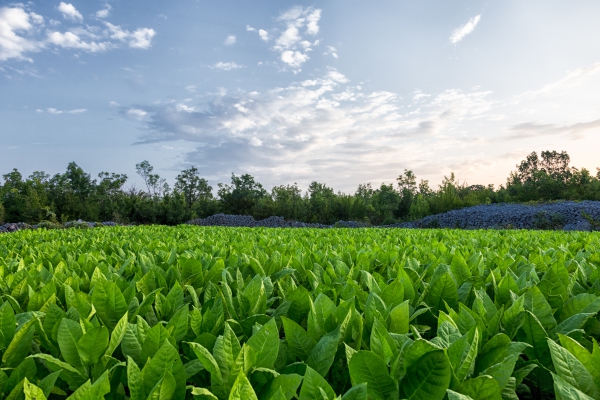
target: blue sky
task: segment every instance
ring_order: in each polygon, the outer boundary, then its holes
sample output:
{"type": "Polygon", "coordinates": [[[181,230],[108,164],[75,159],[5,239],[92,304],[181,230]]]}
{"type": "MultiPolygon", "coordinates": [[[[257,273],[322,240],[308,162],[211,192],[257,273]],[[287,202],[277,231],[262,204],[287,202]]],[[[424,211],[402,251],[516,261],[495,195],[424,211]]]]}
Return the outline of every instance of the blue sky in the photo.
{"type": "Polygon", "coordinates": [[[406,167],[434,185],[451,172],[470,184],[504,183],[509,172],[531,151],[567,150],[574,165],[594,170],[600,165],[600,25],[600,3],[596,1],[389,1],[369,2],[352,0],[311,2],[174,0],[173,1],[46,1],[19,3],[0,1],[0,175],[17,167],[25,176],[39,169],[51,174],[62,172],[72,160],[94,175],[102,171],[125,173],[139,187],[134,165],[146,159],[172,184],[179,171],[194,164],[211,184],[228,181],[231,173],[251,173],[269,189],[274,185],[296,182],[305,189],[312,179],[350,193],[361,183],[392,182],[406,167]]]}

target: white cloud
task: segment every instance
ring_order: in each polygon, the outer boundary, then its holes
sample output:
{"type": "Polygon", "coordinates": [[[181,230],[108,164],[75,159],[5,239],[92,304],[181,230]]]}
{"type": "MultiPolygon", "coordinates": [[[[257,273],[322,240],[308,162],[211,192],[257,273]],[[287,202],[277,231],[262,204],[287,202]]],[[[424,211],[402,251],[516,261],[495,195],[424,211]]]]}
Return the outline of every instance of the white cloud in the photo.
{"type": "Polygon", "coordinates": [[[332,46],[327,46],[327,50],[322,54],[325,55],[331,54],[334,58],[338,59],[338,56],[336,48],[332,46]]]}
{"type": "Polygon", "coordinates": [[[192,113],[197,111],[198,110],[194,107],[187,106],[186,104],[180,103],[176,105],[176,108],[177,112],[183,112],[192,113]]]}
{"type": "Polygon", "coordinates": [[[225,45],[227,46],[232,45],[236,43],[236,36],[234,35],[230,35],[225,39],[224,44],[225,45]]]}
{"type": "Polygon", "coordinates": [[[191,93],[195,93],[197,89],[198,88],[194,85],[189,85],[185,87],[185,91],[186,90],[191,93]]]}
{"type": "Polygon", "coordinates": [[[249,31],[255,31],[257,30],[249,25],[246,25],[246,30],[249,31]]]}
{"type": "MultiPolygon", "coordinates": [[[[318,23],[321,17],[321,10],[312,7],[304,8],[300,6],[294,6],[282,13],[277,19],[283,23],[285,27],[276,38],[272,49],[280,53],[280,59],[287,67],[291,67],[294,73],[299,72],[301,65],[305,63],[309,58],[308,53],[312,51],[312,47],[318,45],[318,40],[312,43],[303,37],[304,34],[313,36],[319,33],[319,27],[318,23]]],[[[261,28],[258,32],[261,39],[267,42],[270,38],[269,33],[261,28]]]]}
{"type": "Polygon", "coordinates": [[[305,62],[309,59],[308,55],[304,53],[298,51],[286,50],[281,53],[281,60],[288,65],[294,68],[298,68],[305,62]]]}
{"type": "Polygon", "coordinates": [[[93,41],[87,42],[82,40],[80,36],[70,31],[64,33],[58,32],[49,32],[47,40],[50,43],[65,48],[79,49],[91,52],[100,52],[108,50],[111,46],[111,43],[107,42],[97,42],[93,41]]]}
{"type": "Polygon", "coordinates": [[[132,109],[127,110],[126,114],[130,117],[138,119],[142,119],[143,117],[147,115],[147,112],[141,109],[134,108],[130,108],[132,109]]]}
{"type": "MultiPolygon", "coordinates": [[[[157,33],[151,28],[139,28],[132,32],[107,22],[104,23],[106,27],[89,25],[72,27],[62,32],[54,29],[44,29],[45,18],[33,12],[27,12],[24,5],[18,4],[12,7],[0,7],[0,62],[12,59],[34,61],[25,54],[40,51],[53,45],[62,48],[80,50],[90,52],[101,52],[120,47],[119,42],[127,43],[130,48],[148,49],[152,44],[152,39],[157,33]]],[[[58,8],[67,19],[77,22],[81,22],[80,13],[70,4],[61,2],[58,8]]],[[[48,24],[53,27],[60,25],[58,21],[50,19],[48,24]]]]}
{"type": "Polygon", "coordinates": [[[315,35],[319,32],[319,28],[318,23],[320,19],[321,15],[321,11],[322,10],[318,9],[317,10],[313,10],[307,17],[307,33],[311,35],[315,35]]]}
{"type": "MultiPolygon", "coordinates": [[[[56,115],[65,114],[79,114],[83,113],[87,111],[87,109],[76,109],[64,111],[53,108],[47,108],[46,111],[50,114],[56,115]]],[[[42,113],[45,111],[41,109],[36,109],[37,114],[38,113],[42,113]]]]}
{"type": "Polygon", "coordinates": [[[245,67],[234,62],[217,62],[212,68],[221,70],[228,71],[241,68],[245,67]]]}
{"type": "Polygon", "coordinates": [[[462,40],[465,36],[469,34],[473,31],[480,20],[482,15],[477,15],[469,20],[466,24],[459,27],[459,28],[455,29],[450,38],[451,43],[455,44],[462,40]]]}
{"type": "Polygon", "coordinates": [[[155,30],[148,28],[140,28],[132,32],[121,28],[120,26],[105,22],[106,26],[108,27],[110,38],[128,43],[129,47],[134,48],[147,49],[151,47],[152,43],[152,39],[156,34],[155,30]]]}
{"type": "Polygon", "coordinates": [[[58,7],[58,10],[62,13],[64,18],[67,19],[80,22],[83,21],[83,17],[81,13],[70,3],[67,3],[61,2],[58,7]]]}
{"type": "Polygon", "coordinates": [[[258,32],[259,35],[262,40],[266,42],[267,41],[269,40],[269,36],[268,32],[262,29],[261,28],[258,32]]]}
{"type": "Polygon", "coordinates": [[[415,166],[410,162],[420,159],[434,143],[441,147],[464,146],[464,141],[453,136],[452,132],[487,112],[493,105],[487,98],[490,92],[464,92],[457,90],[449,90],[432,97],[416,113],[402,112],[401,99],[397,94],[385,91],[370,92],[350,84],[348,78],[338,71],[331,69],[320,77],[261,92],[214,93],[212,101],[195,104],[191,103],[165,104],[152,109],[152,113],[143,123],[148,132],[140,142],[170,142],[181,140],[199,144],[197,149],[186,156],[188,162],[202,161],[202,165],[210,165],[206,172],[225,176],[232,171],[254,171],[270,178],[287,174],[293,179],[329,179],[333,176],[342,177],[353,184],[364,179],[385,175],[391,168],[395,172],[415,166]]]}
{"type": "Polygon", "coordinates": [[[97,11],[96,13],[96,17],[99,18],[107,18],[110,14],[110,10],[113,8],[109,5],[111,4],[106,3],[105,8],[97,11]]]}
{"type": "Polygon", "coordinates": [[[151,46],[151,42],[152,38],[157,34],[153,29],[147,28],[140,28],[136,30],[131,34],[131,40],[129,40],[129,47],[136,48],[147,49],[151,46]]]}
{"type": "Polygon", "coordinates": [[[21,8],[17,7],[2,7],[0,10],[0,61],[4,61],[11,58],[33,61],[24,55],[25,53],[39,51],[44,45],[30,36],[35,32],[35,27],[32,23],[39,19],[36,13],[34,17],[21,8]]]}

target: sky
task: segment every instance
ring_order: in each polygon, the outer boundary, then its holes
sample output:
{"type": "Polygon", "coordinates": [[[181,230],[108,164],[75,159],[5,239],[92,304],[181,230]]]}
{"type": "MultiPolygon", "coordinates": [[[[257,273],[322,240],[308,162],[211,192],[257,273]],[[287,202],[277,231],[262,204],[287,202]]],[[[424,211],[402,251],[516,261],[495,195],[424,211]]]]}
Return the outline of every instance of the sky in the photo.
{"type": "Polygon", "coordinates": [[[355,0],[305,1],[260,0],[246,1],[171,0],[166,1],[43,1],[19,3],[0,0],[0,176],[16,168],[25,176],[39,170],[50,174],[63,173],[71,160],[95,177],[100,171],[127,173],[130,185],[142,186],[134,165],[146,159],[172,185],[179,171],[194,165],[213,187],[230,179],[231,173],[252,175],[267,188],[295,182],[304,190],[314,180],[340,191],[352,194],[360,183],[391,183],[407,168],[434,187],[451,172],[467,184],[504,184],[508,175],[527,154],[547,150],[567,151],[574,166],[596,172],[600,157],[600,2],[591,0],[422,1],[382,0],[375,3],[355,0]]]}

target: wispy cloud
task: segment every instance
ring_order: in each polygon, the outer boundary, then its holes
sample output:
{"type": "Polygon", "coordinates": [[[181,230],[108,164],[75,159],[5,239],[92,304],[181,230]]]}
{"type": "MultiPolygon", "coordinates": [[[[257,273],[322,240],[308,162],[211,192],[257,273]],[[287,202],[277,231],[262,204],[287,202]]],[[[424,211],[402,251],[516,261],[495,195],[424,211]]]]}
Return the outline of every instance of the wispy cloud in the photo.
{"type": "Polygon", "coordinates": [[[224,45],[228,46],[232,45],[236,43],[236,36],[234,35],[230,35],[225,39],[224,44],[224,45]]]}
{"type": "Polygon", "coordinates": [[[236,69],[244,68],[245,67],[234,62],[218,62],[212,66],[212,68],[221,70],[226,71],[228,71],[236,69]]]}
{"type": "Polygon", "coordinates": [[[589,66],[580,68],[570,71],[562,78],[557,81],[548,84],[537,90],[528,91],[516,96],[517,100],[528,98],[533,98],[539,96],[549,95],[559,93],[568,88],[581,84],[598,73],[600,72],[600,62],[597,62],[589,66]]]}
{"type": "Polygon", "coordinates": [[[585,131],[594,130],[598,130],[600,133],[600,119],[587,122],[581,122],[569,125],[543,124],[535,122],[527,122],[518,124],[511,126],[508,130],[510,134],[509,139],[523,139],[540,136],[553,135],[568,135],[572,139],[579,139],[585,131]]]}
{"type": "Polygon", "coordinates": [[[103,9],[97,11],[96,13],[96,17],[101,19],[106,18],[110,15],[110,12],[112,8],[108,2],[103,9]]]}
{"type": "Polygon", "coordinates": [[[42,113],[46,112],[50,114],[56,115],[65,114],[79,114],[84,113],[88,110],[86,109],[81,109],[65,110],[67,111],[60,110],[53,108],[47,108],[46,110],[40,109],[36,109],[37,114],[38,113],[42,113]]]}
{"type": "Polygon", "coordinates": [[[461,41],[462,39],[473,31],[481,19],[481,15],[477,15],[469,20],[467,23],[454,30],[450,38],[451,43],[455,44],[461,41]]]}

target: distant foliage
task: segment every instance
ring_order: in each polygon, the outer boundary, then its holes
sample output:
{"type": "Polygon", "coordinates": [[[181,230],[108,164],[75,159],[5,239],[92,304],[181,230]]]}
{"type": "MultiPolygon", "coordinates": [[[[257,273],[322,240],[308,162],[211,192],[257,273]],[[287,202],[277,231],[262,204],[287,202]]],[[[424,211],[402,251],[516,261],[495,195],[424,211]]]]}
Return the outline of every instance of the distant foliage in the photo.
{"type": "MultiPolygon", "coordinates": [[[[17,169],[4,175],[0,187],[0,222],[19,222],[36,223],[43,221],[58,223],[79,219],[90,221],[114,221],[118,223],[163,224],[173,225],[219,213],[249,215],[259,220],[272,216],[303,222],[332,224],[340,220],[382,225],[415,220],[431,215],[474,205],[507,202],[539,202],[561,200],[600,200],[600,168],[595,176],[586,168],[578,169],[569,165],[570,157],[566,152],[544,151],[539,155],[534,152],[527,156],[508,177],[506,184],[499,186],[461,183],[453,172],[444,178],[438,188],[431,188],[427,180],[419,180],[411,170],[406,170],[392,183],[382,183],[378,188],[370,183],[360,184],[354,194],[336,192],[325,183],[313,181],[304,194],[297,184],[275,186],[269,193],[251,174],[231,175],[231,183],[218,183],[216,193],[196,167],[185,169],[178,175],[172,189],[165,180],[158,175],[147,160],[136,165],[136,170],[145,183],[144,191],[133,187],[125,188],[128,178],[125,174],[101,172],[96,180],[74,162],[68,164],[66,172],[52,176],[38,170],[25,179],[17,169]]],[[[540,225],[550,229],[557,224],[546,216],[540,218],[540,225]]]]}

